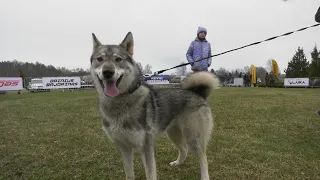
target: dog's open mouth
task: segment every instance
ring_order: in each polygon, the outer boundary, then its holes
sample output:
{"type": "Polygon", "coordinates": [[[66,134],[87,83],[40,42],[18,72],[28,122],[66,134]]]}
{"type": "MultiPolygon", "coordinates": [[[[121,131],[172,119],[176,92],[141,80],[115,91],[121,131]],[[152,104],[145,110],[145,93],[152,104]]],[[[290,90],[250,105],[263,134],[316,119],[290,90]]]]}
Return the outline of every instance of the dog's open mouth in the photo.
{"type": "Polygon", "coordinates": [[[123,75],[122,75],[116,80],[112,78],[113,79],[103,80],[99,79],[101,87],[102,87],[105,95],[107,96],[114,97],[118,95],[119,93],[118,86],[120,82],[122,79],[123,75]]]}

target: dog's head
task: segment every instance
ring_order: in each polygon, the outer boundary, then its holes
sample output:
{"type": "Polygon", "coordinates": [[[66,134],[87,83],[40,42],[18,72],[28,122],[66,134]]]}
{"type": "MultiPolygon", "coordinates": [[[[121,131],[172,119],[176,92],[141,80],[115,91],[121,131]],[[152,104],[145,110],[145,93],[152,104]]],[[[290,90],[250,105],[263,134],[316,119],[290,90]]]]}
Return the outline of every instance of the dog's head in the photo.
{"type": "Polygon", "coordinates": [[[127,93],[130,88],[138,83],[139,79],[140,70],[135,62],[132,57],[134,44],[133,37],[130,31],[119,45],[103,45],[97,38],[94,33],[92,33],[93,39],[93,50],[90,61],[91,61],[91,75],[95,84],[97,91],[109,97],[115,97],[123,93],[127,93]]]}

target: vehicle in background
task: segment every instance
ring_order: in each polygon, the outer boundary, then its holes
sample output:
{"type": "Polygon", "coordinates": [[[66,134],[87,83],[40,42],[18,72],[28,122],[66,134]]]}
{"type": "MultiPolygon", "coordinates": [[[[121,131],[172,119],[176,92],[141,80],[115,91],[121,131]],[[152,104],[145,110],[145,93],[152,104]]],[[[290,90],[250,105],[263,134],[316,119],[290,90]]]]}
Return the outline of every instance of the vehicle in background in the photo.
{"type": "Polygon", "coordinates": [[[34,78],[32,79],[31,79],[29,83],[28,88],[27,88],[29,92],[48,92],[51,90],[49,89],[44,89],[43,87],[43,83],[41,78],[34,78]]]}
{"type": "Polygon", "coordinates": [[[183,79],[187,76],[174,76],[170,81],[170,83],[182,83],[183,79]]]}
{"type": "Polygon", "coordinates": [[[257,84],[261,84],[262,83],[261,78],[257,78],[257,84]]]}
{"type": "Polygon", "coordinates": [[[9,92],[7,91],[2,90],[1,89],[0,94],[7,94],[9,92]]]}
{"type": "Polygon", "coordinates": [[[153,74],[143,74],[144,81],[150,80],[152,75],[153,74]]]}

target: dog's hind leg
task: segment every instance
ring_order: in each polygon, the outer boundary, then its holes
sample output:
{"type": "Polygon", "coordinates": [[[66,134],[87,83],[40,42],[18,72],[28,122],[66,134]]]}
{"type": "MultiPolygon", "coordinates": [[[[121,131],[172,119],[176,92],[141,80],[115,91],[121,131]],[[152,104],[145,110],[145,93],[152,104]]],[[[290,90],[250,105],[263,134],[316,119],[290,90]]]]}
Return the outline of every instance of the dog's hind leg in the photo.
{"type": "Polygon", "coordinates": [[[188,134],[189,134],[189,138],[187,139],[189,148],[192,153],[198,156],[200,162],[201,180],[209,180],[208,165],[206,153],[204,145],[202,140],[189,133],[185,133],[188,134]]]}
{"type": "Polygon", "coordinates": [[[201,176],[201,180],[209,180],[208,165],[206,153],[206,147],[211,136],[212,126],[213,128],[213,122],[210,108],[206,107],[202,107],[197,111],[192,113],[187,117],[185,125],[182,130],[182,134],[186,139],[187,144],[189,148],[192,153],[198,156],[200,164],[201,176]]]}
{"type": "Polygon", "coordinates": [[[169,128],[167,131],[168,136],[174,144],[175,144],[179,151],[179,154],[177,160],[174,161],[169,163],[172,166],[182,165],[186,158],[188,153],[188,148],[185,139],[184,139],[180,130],[178,126],[174,125],[174,126],[169,128]]]}
{"type": "Polygon", "coordinates": [[[126,180],[134,180],[135,178],[133,163],[133,157],[132,148],[127,148],[123,146],[119,146],[120,151],[123,159],[123,163],[126,176],[126,180]]]}

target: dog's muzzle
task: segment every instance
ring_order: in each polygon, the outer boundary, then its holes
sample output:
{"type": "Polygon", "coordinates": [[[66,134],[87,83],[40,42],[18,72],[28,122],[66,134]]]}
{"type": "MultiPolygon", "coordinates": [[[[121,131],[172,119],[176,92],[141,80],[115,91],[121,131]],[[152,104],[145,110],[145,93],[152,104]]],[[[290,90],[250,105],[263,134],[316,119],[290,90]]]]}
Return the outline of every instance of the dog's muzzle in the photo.
{"type": "Polygon", "coordinates": [[[102,74],[104,78],[104,80],[101,80],[98,76],[100,83],[100,84],[102,88],[105,95],[109,97],[114,97],[118,95],[119,93],[118,86],[123,76],[124,75],[120,75],[118,78],[114,70],[106,69],[107,70],[103,70],[102,74]]]}
{"type": "Polygon", "coordinates": [[[102,74],[103,74],[104,78],[108,79],[112,78],[115,72],[113,71],[115,70],[104,70],[102,74]]]}

